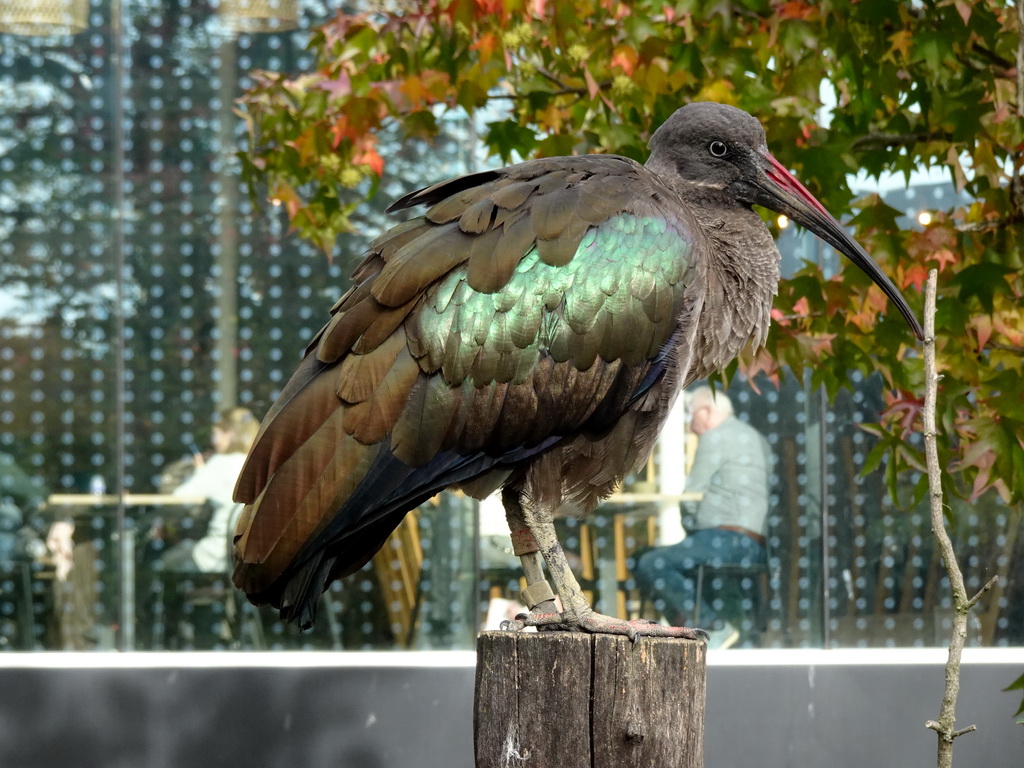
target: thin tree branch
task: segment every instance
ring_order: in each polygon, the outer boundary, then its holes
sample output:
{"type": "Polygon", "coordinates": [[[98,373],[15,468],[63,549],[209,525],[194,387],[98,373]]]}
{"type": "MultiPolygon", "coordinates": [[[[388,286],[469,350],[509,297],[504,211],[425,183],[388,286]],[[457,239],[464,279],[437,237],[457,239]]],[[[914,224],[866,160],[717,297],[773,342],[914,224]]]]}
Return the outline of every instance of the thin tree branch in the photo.
{"type": "Polygon", "coordinates": [[[982,596],[998,582],[998,575],[994,575],[973,597],[968,600],[967,607],[970,608],[974,606],[982,596]]]}
{"type": "Polygon", "coordinates": [[[988,348],[996,349],[1010,352],[1019,356],[1024,356],[1024,348],[1017,346],[999,343],[1000,342],[994,342],[988,341],[985,346],[988,348]]]}
{"type": "Polygon", "coordinates": [[[980,222],[957,222],[953,227],[960,232],[971,233],[990,232],[999,230],[1013,223],[1014,219],[1009,217],[980,222]]]}
{"type": "Polygon", "coordinates": [[[573,92],[574,90],[572,87],[565,83],[542,67],[536,66],[535,68],[538,74],[557,86],[563,91],[568,92],[573,92]]]}
{"type": "Polygon", "coordinates": [[[960,662],[967,635],[968,614],[972,605],[998,578],[993,578],[972,600],[968,600],[962,574],[956,560],[951,541],[945,527],[940,469],[937,446],[936,405],[938,380],[935,345],[935,324],[937,281],[937,270],[933,269],[929,271],[926,287],[924,321],[925,325],[924,357],[925,365],[924,439],[928,476],[932,530],[940,550],[953,595],[953,630],[945,670],[945,688],[938,721],[928,721],[925,725],[938,733],[938,768],[953,768],[953,742],[956,737],[975,730],[975,726],[955,731],[955,708],[959,690],[960,662]]]}
{"type": "MultiPolygon", "coordinates": [[[[1006,58],[999,55],[990,49],[975,42],[971,47],[971,51],[988,60],[990,63],[995,65],[1002,70],[1001,76],[1008,76],[1013,67],[1013,62],[1006,58]]],[[[963,61],[962,56],[959,60],[963,61]]]]}
{"type": "MultiPolygon", "coordinates": [[[[955,738],[970,732],[977,730],[977,726],[973,724],[972,725],[954,732],[953,731],[952,738],[955,738]]],[[[941,733],[942,728],[939,723],[933,720],[928,720],[925,724],[927,728],[934,730],[941,733]]]]}

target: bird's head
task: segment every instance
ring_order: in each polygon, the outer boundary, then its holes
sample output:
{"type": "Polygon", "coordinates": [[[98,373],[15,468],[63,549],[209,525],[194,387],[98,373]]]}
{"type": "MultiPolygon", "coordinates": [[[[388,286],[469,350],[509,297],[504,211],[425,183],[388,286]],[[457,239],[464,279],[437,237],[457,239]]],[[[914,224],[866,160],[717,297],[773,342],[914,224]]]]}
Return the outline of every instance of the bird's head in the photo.
{"type": "Polygon", "coordinates": [[[754,117],[736,107],[708,102],[699,102],[680,107],[653,135],[649,143],[653,167],[668,167],[692,185],[722,192],[737,203],[746,206],[757,204],[789,218],[812,232],[845,255],[877,284],[896,306],[918,339],[924,338],[922,327],[900,292],[873,260],[824,207],[768,150],[763,127],[754,117]]]}

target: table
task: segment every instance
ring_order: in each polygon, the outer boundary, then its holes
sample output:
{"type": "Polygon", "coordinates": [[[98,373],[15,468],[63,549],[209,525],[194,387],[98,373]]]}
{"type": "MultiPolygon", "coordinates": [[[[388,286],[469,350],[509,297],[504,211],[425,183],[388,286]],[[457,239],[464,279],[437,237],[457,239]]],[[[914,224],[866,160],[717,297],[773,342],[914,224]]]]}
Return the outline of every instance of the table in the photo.
{"type": "MultiPolygon", "coordinates": [[[[51,494],[46,501],[46,508],[70,508],[72,516],[101,508],[149,508],[153,507],[174,508],[191,508],[204,505],[208,500],[204,497],[190,497],[167,494],[51,494]]],[[[136,553],[135,526],[125,524],[125,515],[118,513],[117,518],[117,528],[113,535],[120,545],[120,574],[119,614],[121,630],[120,649],[126,651],[133,650],[135,645],[136,612],[135,597],[136,572],[135,563],[136,553]]]]}

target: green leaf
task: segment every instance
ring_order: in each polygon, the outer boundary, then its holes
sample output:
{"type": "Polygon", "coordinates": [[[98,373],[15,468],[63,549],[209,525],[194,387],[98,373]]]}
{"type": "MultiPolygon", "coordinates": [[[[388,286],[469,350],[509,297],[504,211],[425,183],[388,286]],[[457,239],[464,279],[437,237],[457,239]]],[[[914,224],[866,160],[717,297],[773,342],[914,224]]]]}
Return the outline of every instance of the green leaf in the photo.
{"type": "Polygon", "coordinates": [[[966,302],[971,298],[977,298],[986,312],[993,313],[993,298],[996,293],[1008,293],[1010,289],[1005,277],[1015,271],[1011,268],[997,263],[985,262],[968,266],[962,269],[950,283],[960,286],[959,298],[962,302],[966,302]]]}
{"type": "MultiPolygon", "coordinates": [[[[864,463],[860,473],[860,477],[865,477],[874,472],[888,455],[893,446],[893,441],[888,433],[883,433],[879,431],[880,438],[873,446],[864,460],[864,463]]],[[[871,425],[876,427],[880,430],[881,428],[876,425],[871,425]]]]}
{"type": "Polygon", "coordinates": [[[1022,397],[1020,376],[1016,371],[1006,370],[986,382],[987,387],[994,393],[986,398],[988,405],[995,408],[1002,416],[1024,423],[1024,397],[1022,397]]]}
{"type": "Polygon", "coordinates": [[[522,126],[514,119],[489,123],[485,139],[488,146],[506,162],[510,161],[514,153],[527,154],[533,150],[537,143],[536,133],[530,128],[522,126]]]}
{"type": "MultiPolygon", "coordinates": [[[[1019,690],[1024,691],[1024,674],[1023,674],[1006,688],[1002,690],[1006,691],[1019,690]]],[[[1014,717],[1024,714],[1024,700],[1023,700],[1018,710],[1014,713],[1014,717]]],[[[1024,724],[1024,719],[1016,721],[1020,723],[1024,724]]]]}

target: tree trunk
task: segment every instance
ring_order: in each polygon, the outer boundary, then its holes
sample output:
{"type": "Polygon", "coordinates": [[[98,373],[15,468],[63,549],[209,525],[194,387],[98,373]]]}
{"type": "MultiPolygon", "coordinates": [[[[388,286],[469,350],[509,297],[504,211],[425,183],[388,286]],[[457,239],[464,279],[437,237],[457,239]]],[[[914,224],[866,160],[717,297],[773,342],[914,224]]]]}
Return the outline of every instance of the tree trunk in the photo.
{"type": "Polygon", "coordinates": [[[478,639],[474,732],[476,768],[629,768],[633,766],[668,768],[703,768],[703,727],[706,675],[706,647],[703,642],[660,638],[641,638],[634,644],[627,637],[557,632],[483,632],[478,639]]]}

